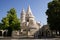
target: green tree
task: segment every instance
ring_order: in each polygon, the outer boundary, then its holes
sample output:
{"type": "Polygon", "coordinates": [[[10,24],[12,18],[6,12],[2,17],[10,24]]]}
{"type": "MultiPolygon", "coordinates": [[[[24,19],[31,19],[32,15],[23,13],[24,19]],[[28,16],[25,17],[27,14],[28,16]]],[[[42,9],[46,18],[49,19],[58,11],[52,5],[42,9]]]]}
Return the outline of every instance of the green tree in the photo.
{"type": "Polygon", "coordinates": [[[12,8],[6,13],[8,13],[6,17],[2,19],[2,23],[4,27],[2,28],[5,29],[6,29],[10,27],[10,29],[15,30],[19,30],[20,28],[20,22],[18,18],[17,17],[16,10],[13,8],[12,8]]]}
{"type": "Polygon", "coordinates": [[[18,18],[17,17],[16,10],[13,8],[9,10],[7,16],[9,19],[9,26],[12,27],[13,30],[17,30],[20,29],[20,22],[18,18]]]}
{"type": "Polygon", "coordinates": [[[7,29],[8,30],[7,35],[7,36],[11,36],[13,30],[19,30],[20,28],[20,22],[18,18],[17,17],[16,10],[13,8],[12,8],[6,13],[8,13],[6,17],[2,19],[2,29],[7,29]]]}
{"type": "Polygon", "coordinates": [[[46,12],[47,17],[48,15],[47,21],[49,25],[51,30],[56,30],[57,31],[58,29],[60,34],[60,0],[55,1],[57,0],[53,0],[53,1],[48,3],[48,8],[46,12]]]}
{"type": "Polygon", "coordinates": [[[2,19],[2,23],[0,23],[0,29],[5,29],[3,30],[7,29],[8,30],[7,35],[7,36],[11,36],[13,30],[19,30],[20,28],[20,21],[17,17],[16,10],[13,8],[12,8],[6,13],[8,13],[7,16],[2,19]]]}

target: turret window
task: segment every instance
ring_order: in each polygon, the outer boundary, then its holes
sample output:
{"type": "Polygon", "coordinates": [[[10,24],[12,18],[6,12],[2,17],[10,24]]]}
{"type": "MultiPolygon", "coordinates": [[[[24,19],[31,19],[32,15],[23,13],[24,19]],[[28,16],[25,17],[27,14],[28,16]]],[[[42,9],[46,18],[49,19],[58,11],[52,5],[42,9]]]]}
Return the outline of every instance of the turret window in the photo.
{"type": "Polygon", "coordinates": [[[26,21],[29,22],[29,20],[26,21]]]}

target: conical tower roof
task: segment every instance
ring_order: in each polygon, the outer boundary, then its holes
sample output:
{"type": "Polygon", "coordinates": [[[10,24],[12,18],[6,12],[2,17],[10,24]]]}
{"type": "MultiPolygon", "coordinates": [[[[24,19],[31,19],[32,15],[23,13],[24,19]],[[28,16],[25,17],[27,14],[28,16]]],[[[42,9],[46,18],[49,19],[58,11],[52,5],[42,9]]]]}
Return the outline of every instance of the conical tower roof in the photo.
{"type": "Polygon", "coordinates": [[[31,10],[30,6],[29,5],[26,13],[26,16],[30,17],[34,17],[31,10]]]}
{"type": "Polygon", "coordinates": [[[25,11],[23,7],[21,14],[21,15],[25,15],[25,11]]]}
{"type": "Polygon", "coordinates": [[[25,12],[23,8],[21,14],[21,15],[20,19],[21,17],[21,23],[24,23],[25,21],[25,12]]]}

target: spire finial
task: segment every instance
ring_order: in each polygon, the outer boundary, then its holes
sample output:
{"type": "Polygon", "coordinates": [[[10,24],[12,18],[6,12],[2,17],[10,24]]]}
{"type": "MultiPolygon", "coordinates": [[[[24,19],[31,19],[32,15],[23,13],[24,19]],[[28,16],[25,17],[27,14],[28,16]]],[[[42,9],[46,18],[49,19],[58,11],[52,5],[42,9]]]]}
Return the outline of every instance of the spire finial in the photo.
{"type": "Polygon", "coordinates": [[[24,8],[22,8],[22,11],[24,11],[24,8]]]}
{"type": "Polygon", "coordinates": [[[30,6],[29,4],[26,14],[27,15],[30,17],[34,17],[31,10],[30,6]]]}
{"type": "Polygon", "coordinates": [[[27,7],[30,8],[30,5],[27,7]]]}
{"type": "Polygon", "coordinates": [[[25,15],[25,11],[23,7],[22,10],[21,14],[24,15],[25,15]]]}
{"type": "Polygon", "coordinates": [[[27,12],[31,12],[32,13],[30,6],[29,4],[27,11],[27,12]]]}

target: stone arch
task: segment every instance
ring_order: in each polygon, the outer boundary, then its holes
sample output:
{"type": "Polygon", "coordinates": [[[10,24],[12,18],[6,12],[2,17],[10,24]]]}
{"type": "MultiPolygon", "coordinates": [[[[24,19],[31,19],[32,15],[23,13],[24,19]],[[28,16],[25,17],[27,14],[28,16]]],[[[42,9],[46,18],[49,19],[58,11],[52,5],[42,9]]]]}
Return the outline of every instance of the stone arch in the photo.
{"type": "Polygon", "coordinates": [[[3,32],[3,36],[7,36],[7,30],[4,30],[3,32]]]}

